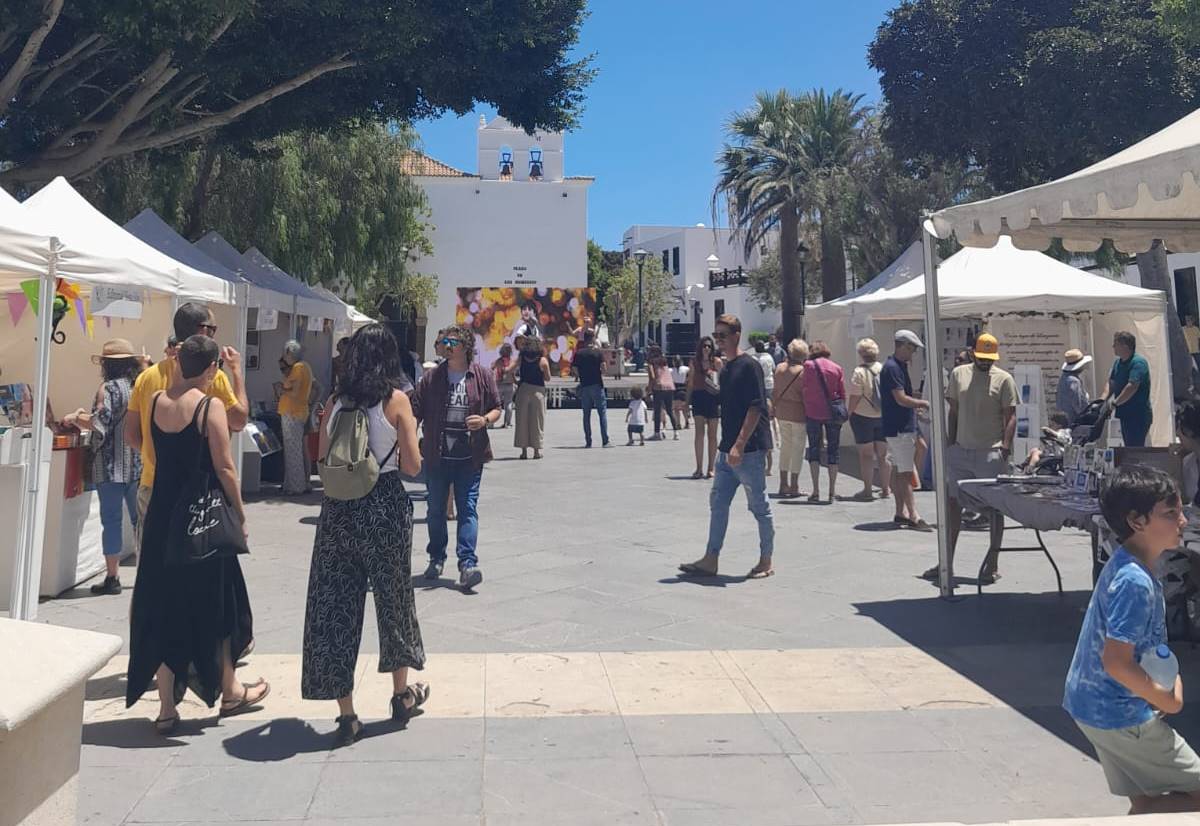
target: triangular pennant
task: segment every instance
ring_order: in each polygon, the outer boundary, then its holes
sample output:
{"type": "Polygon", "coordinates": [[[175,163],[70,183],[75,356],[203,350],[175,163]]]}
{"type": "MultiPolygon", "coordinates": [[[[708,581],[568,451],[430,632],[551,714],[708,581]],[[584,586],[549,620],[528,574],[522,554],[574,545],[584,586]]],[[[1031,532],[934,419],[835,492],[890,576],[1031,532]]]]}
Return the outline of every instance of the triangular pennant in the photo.
{"type": "Polygon", "coordinates": [[[39,280],[28,280],[20,283],[20,287],[24,295],[25,295],[35,314],[39,312],[39,280]]]}
{"type": "Polygon", "coordinates": [[[76,313],[78,317],[82,332],[87,333],[87,319],[84,307],[84,301],[80,298],[76,298],[74,302],[76,313]]]}
{"type": "Polygon", "coordinates": [[[61,278],[57,280],[56,289],[56,293],[65,297],[69,300],[73,300],[78,301],[81,297],[78,286],[70,283],[61,278]]]}
{"type": "Polygon", "coordinates": [[[24,293],[8,293],[6,296],[10,317],[15,328],[18,325],[29,302],[24,293]]]}

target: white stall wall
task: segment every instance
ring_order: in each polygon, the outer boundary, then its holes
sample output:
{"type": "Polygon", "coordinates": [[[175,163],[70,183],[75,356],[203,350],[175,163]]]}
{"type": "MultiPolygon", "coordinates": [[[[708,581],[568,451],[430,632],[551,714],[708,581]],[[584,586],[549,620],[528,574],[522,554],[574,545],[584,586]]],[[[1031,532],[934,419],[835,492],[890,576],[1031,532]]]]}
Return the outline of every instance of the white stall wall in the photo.
{"type": "MultiPolygon", "coordinates": [[[[277,328],[273,330],[259,332],[259,369],[246,371],[248,398],[252,405],[257,401],[267,402],[269,409],[274,407],[273,383],[282,380],[278,364],[285,344],[293,335],[292,314],[280,313],[277,328]]],[[[326,395],[330,388],[332,369],[332,342],[333,334],[324,332],[309,332],[305,330],[300,332],[297,338],[304,349],[303,358],[309,365],[326,395]]]]}

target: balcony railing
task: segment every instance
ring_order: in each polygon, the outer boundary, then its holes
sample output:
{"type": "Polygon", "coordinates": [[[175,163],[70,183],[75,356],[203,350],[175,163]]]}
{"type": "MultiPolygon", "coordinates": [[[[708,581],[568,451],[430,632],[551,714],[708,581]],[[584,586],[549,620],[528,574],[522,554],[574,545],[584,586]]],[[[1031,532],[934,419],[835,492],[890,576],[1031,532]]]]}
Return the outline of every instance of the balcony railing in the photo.
{"type": "Polygon", "coordinates": [[[709,286],[710,290],[739,286],[746,286],[749,282],[749,275],[744,270],[740,265],[736,270],[725,269],[721,270],[713,270],[709,272],[709,286]]]}

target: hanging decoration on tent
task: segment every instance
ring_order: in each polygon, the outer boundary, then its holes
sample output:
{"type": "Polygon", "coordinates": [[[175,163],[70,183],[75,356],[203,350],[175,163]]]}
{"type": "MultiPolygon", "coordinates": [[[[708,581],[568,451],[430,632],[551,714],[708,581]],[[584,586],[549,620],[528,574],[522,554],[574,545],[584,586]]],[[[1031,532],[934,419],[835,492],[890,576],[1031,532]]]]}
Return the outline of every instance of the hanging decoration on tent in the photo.
{"type": "Polygon", "coordinates": [[[28,299],[23,292],[6,293],[6,299],[8,306],[11,321],[14,327],[18,325],[29,303],[28,299]]]}

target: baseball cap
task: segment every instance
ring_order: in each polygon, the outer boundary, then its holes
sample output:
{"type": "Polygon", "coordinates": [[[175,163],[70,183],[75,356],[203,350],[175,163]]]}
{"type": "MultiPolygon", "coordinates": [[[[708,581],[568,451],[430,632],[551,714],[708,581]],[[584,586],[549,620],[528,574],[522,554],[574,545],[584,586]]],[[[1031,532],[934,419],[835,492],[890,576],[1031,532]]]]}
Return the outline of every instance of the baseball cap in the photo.
{"type": "Polygon", "coordinates": [[[999,359],[999,343],[995,336],[988,333],[981,333],[976,340],[973,353],[976,360],[982,360],[995,361],[999,359]]]}
{"type": "Polygon", "coordinates": [[[896,330],[894,337],[894,341],[898,343],[901,342],[909,344],[922,349],[924,346],[920,339],[913,331],[905,329],[896,330]]]}

